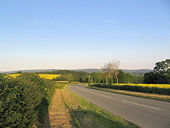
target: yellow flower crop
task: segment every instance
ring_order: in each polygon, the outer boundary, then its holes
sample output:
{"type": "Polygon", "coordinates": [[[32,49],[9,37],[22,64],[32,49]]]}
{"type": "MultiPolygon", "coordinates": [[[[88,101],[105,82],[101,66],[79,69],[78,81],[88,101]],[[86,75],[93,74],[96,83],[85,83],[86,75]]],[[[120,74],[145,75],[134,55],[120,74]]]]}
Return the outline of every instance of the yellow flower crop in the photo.
{"type": "Polygon", "coordinates": [[[51,80],[56,78],[59,77],[60,77],[60,75],[52,74],[37,74],[42,78],[51,80]]]}
{"type": "Polygon", "coordinates": [[[112,84],[114,85],[125,86],[123,85],[136,86],[148,87],[152,87],[163,88],[170,88],[170,84],[138,84],[126,83],[128,84],[122,83],[124,84],[112,84]]]}
{"type": "Polygon", "coordinates": [[[21,75],[22,74],[9,74],[8,76],[15,78],[21,75]]]}
{"type": "MultiPolygon", "coordinates": [[[[60,75],[52,74],[38,74],[41,78],[46,79],[50,79],[48,80],[54,79],[58,77],[60,77],[60,75]]],[[[22,74],[9,74],[8,76],[15,78],[21,75],[22,74]]]]}

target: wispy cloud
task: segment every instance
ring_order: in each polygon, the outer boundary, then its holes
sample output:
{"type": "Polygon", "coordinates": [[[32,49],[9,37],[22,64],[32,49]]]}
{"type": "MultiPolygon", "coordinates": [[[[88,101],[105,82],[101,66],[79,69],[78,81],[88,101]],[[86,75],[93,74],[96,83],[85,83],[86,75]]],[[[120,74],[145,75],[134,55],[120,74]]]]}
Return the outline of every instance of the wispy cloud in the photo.
{"type": "Polygon", "coordinates": [[[104,19],[104,22],[113,24],[117,24],[118,22],[114,20],[106,19],[104,19]]]}

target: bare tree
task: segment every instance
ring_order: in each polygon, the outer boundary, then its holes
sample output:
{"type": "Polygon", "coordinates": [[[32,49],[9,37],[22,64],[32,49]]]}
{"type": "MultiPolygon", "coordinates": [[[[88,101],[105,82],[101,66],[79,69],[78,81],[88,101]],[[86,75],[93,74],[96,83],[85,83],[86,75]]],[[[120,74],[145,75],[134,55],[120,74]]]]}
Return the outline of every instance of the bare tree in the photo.
{"type": "Polygon", "coordinates": [[[118,83],[118,79],[119,69],[119,61],[111,61],[113,62],[109,62],[107,65],[106,63],[102,69],[103,75],[105,76],[106,84],[108,83],[108,79],[111,79],[109,78],[114,77],[115,78],[117,83],[118,83]]]}

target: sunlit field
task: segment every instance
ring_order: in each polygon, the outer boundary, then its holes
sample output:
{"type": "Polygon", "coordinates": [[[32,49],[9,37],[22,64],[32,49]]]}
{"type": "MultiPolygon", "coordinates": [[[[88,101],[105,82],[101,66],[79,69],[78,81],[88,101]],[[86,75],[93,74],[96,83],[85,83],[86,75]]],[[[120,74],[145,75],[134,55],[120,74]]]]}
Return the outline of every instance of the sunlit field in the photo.
{"type": "Polygon", "coordinates": [[[52,74],[37,74],[42,78],[47,79],[51,80],[52,79],[56,79],[54,78],[60,77],[60,75],[52,74]]]}
{"type": "MultiPolygon", "coordinates": [[[[60,77],[60,75],[52,74],[38,74],[41,78],[45,79],[49,79],[50,80],[54,79],[58,77],[60,77]]],[[[22,74],[9,74],[8,76],[15,78],[21,75],[22,74]]]]}
{"type": "Polygon", "coordinates": [[[22,74],[9,74],[8,76],[15,78],[21,75],[22,74]]]}
{"type": "Polygon", "coordinates": [[[166,95],[170,95],[170,84],[133,84],[129,83],[125,84],[126,83],[122,84],[109,84],[111,85],[103,84],[94,84],[90,86],[95,87],[110,88],[115,89],[124,90],[136,92],[151,93],[166,95]]]}
{"type": "Polygon", "coordinates": [[[152,89],[152,87],[161,88],[170,88],[170,84],[139,84],[127,83],[123,83],[121,84],[113,84],[113,85],[126,86],[124,85],[135,86],[147,87],[151,87],[152,89]]]}

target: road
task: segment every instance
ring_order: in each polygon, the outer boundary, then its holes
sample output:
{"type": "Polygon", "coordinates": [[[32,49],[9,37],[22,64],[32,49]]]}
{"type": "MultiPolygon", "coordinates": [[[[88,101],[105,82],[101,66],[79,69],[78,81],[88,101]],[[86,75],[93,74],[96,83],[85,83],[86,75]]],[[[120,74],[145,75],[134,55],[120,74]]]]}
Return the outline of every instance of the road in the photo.
{"type": "Polygon", "coordinates": [[[162,101],[154,100],[143,98],[113,93],[102,91],[87,88],[81,85],[72,85],[74,86],[70,86],[70,90],[71,90],[80,96],[86,99],[90,102],[99,106],[115,115],[117,115],[129,121],[134,123],[143,128],[170,128],[170,102],[166,102],[162,101]]]}

